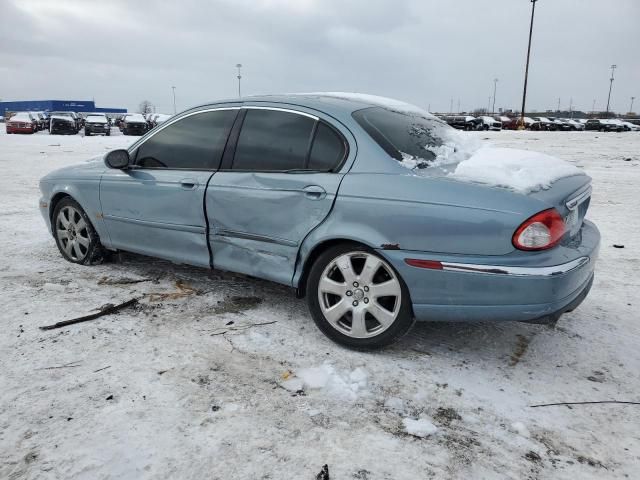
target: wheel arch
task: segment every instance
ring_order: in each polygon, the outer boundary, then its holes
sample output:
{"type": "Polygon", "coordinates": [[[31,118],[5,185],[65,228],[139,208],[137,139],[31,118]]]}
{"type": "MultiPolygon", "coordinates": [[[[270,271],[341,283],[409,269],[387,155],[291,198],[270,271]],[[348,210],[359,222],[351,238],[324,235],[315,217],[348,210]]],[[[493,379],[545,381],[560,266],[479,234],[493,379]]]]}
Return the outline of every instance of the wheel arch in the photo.
{"type": "Polygon", "coordinates": [[[299,298],[304,298],[306,294],[306,285],[308,276],[312,266],[321,254],[333,246],[341,244],[352,244],[361,245],[371,250],[375,250],[374,246],[366,243],[365,242],[344,236],[345,237],[328,238],[316,243],[304,257],[299,260],[302,266],[299,274],[294,275],[294,286],[296,290],[296,296],[299,298]]]}

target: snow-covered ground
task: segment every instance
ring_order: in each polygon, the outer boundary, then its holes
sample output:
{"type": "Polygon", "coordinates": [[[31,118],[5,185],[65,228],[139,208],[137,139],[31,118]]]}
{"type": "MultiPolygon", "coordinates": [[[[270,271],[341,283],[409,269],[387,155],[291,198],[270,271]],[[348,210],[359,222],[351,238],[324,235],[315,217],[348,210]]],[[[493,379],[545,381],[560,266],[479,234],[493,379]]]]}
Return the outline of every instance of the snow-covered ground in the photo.
{"type": "Polygon", "coordinates": [[[611,404],[530,408],[540,403],[610,400],[640,401],[640,300],[640,133],[554,132],[473,132],[498,146],[534,150],[558,156],[586,170],[595,180],[589,217],[601,228],[603,244],[592,293],[580,308],[562,318],[556,329],[524,324],[418,324],[399,344],[378,353],[356,353],[330,343],[314,326],[303,301],[281,286],[232,274],[207,271],[126,254],[117,262],[86,268],[63,261],[38,212],[38,179],[47,172],[134,141],[114,132],[113,137],[0,135],[0,478],[5,479],[166,479],[311,479],[328,463],[331,479],[415,479],[422,478],[489,479],[567,479],[638,478],[640,470],[640,406],[611,404]],[[108,303],[114,304],[149,293],[169,294],[147,297],[134,309],[58,330],[42,331],[37,327],[88,313],[108,303]]]}

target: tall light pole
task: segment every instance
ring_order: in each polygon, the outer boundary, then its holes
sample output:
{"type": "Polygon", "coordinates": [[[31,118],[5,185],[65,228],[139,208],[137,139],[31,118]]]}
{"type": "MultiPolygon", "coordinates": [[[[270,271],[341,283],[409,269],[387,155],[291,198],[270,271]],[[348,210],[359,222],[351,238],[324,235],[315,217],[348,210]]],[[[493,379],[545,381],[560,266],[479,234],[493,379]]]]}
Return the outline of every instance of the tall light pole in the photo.
{"type": "Polygon", "coordinates": [[[519,129],[524,129],[524,121],[525,113],[526,97],[528,74],[531,45],[534,17],[535,9],[535,5],[538,0],[530,0],[532,4],[530,27],[527,55],[525,73],[522,104],[520,123],[519,129]]]}
{"type": "Polygon", "coordinates": [[[596,99],[594,99],[592,105],[592,113],[596,112],[595,111],[595,107],[596,99]]]}
{"type": "Polygon", "coordinates": [[[617,67],[617,65],[613,64],[615,65],[611,65],[611,72],[610,85],[607,103],[606,111],[606,115],[608,118],[610,104],[610,100],[613,82],[614,80],[614,71],[617,67]]]}
{"type": "Polygon", "coordinates": [[[635,96],[631,96],[631,102],[629,110],[629,113],[633,112],[633,105],[635,98],[635,96]]]}
{"type": "Polygon", "coordinates": [[[491,106],[491,102],[492,96],[489,96],[488,99],[488,104],[487,111],[487,115],[489,114],[489,110],[491,106]]]}
{"type": "Polygon", "coordinates": [[[238,70],[237,81],[238,79],[238,97],[241,98],[241,77],[242,79],[241,72],[242,64],[239,63],[235,65],[238,70]]]}
{"type": "Polygon", "coordinates": [[[174,116],[177,112],[176,107],[176,98],[175,91],[176,87],[174,86],[172,86],[173,96],[173,102],[174,116]]]}
{"type": "Polygon", "coordinates": [[[494,78],[494,83],[493,100],[492,113],[495,113],[495,109],[496,93],[498,78],[494,78]]]}

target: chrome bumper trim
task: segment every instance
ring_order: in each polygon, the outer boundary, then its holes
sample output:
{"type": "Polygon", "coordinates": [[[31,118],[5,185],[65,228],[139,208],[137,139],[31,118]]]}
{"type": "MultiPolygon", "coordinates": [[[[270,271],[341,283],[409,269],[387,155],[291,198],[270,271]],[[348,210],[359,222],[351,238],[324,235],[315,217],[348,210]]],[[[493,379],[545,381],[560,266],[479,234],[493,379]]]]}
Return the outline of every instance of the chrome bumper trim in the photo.
{"type": "Polygon", "coordinates": [[[497,266],[487,265],[470,264],[441,262],[443,270],[450,271],[489,274],[519,276],[552,276],[561,275],[578,268],[582,267],[590,262],[590,257],[582,257],[561,265],[542,267],[497,266]]]}

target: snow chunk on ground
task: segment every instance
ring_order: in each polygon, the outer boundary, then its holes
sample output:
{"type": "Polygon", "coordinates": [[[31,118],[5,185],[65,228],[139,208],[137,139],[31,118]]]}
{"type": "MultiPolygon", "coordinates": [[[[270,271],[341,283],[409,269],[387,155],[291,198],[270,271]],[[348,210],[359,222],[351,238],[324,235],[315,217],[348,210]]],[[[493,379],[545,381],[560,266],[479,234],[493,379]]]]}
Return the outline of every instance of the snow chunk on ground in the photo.
{"type": "Polygon", "coordinates": [[[562,160],[541,153],[515,149],[485,147],[478,150],[474,155],[458,164],[455,169],[449,176],[458,180],[474,182],[511,189],[524,194],[543,189],[548,189],[553,182],[565,177],[585,174],[582,170],[562,160]]]}
{"type": "Polygon", "coordinates": [[[281,385],[286,389],[290,391],[298,391],[307,389],[312,390],[324,390],[330,395],[338,398],[355,400],[358,396],[366,388],[368,375],[366,371],[359,367],[350,372],[342,374],[336,371],[334,367],[329,363],[325,363],[320,366],[316,367],[303,368],[296,371],[294,376],[287,379],[281,385]]]}
{"type": "Polygon", "coordinates": [[[529,437],[530,435],[528,430],[526,426],[521,422],[513,422],[511,425],[512,430],[518,434],[524,437],[529,437]]]}
{"type": "Polygon", "coordinates": [[[438,428],[426,418],[423,417],[418,419],[404,418],[403,423],[406,433],[418,437],[423,438],[434,434],[437,432],[438,428]]]}

